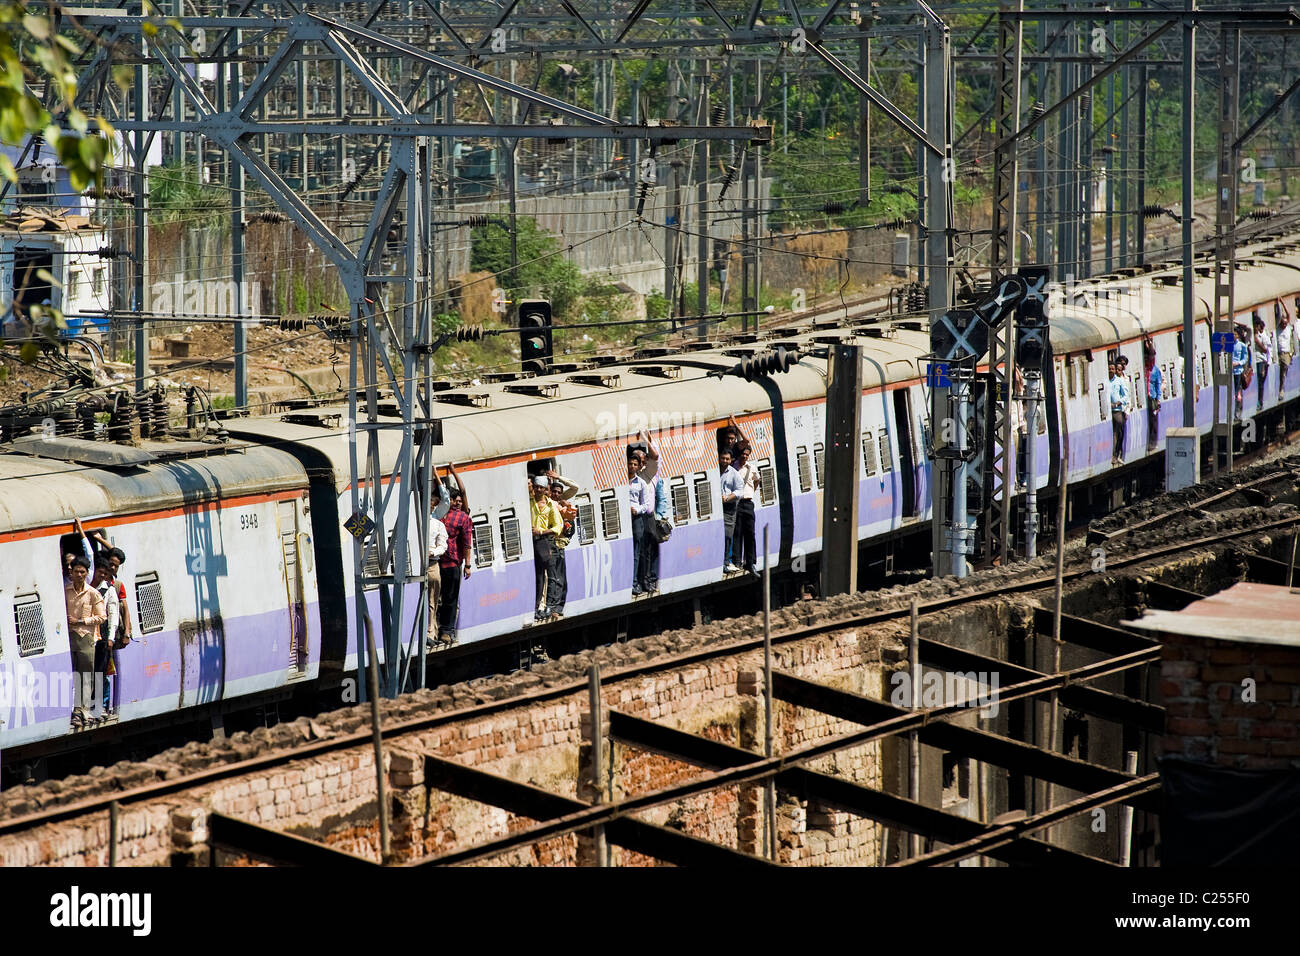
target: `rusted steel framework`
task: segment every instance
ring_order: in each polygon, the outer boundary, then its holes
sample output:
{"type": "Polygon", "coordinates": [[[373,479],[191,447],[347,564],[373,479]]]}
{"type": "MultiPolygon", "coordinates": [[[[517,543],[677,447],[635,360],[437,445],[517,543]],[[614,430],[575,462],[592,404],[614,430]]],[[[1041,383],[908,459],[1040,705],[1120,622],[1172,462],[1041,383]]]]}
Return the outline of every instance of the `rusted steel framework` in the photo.
{"type": "MultiPolygon", "coordinates": [[[[1151,813],[1158,812],[1156,776],[1139,777],[994,733],[957,726],[951,720],[967,711],[966,701],[913,711],[780,672],[773,675],[773,699],[864,725],[863,729],[769,757],[617,711],[608,712],[609,739],[635,749],[661,754],[707,771],[691,781],[611,803],[589,804],[425,754],[425,785],[542,822],[490,842],[415,861],[410,866],[440,866],[488,860],[503,852],[602,825],[609,841],[670,862],[701,865],[732,863],[766,865],[768,860],[638,820],[635,813],[717,789],[773,779],[779,789],[947,844],[949,848],[908,862],[914,865],[941,864],[979,853],[1013,865],[1063,864],[1105,868],[1115,864],[1034,838],[1032,833],[1090,809],[1120,802],[1151,813]],[[808,768],[809,763],[824,756],[912,731],[926,744],[1084,793],[1083,797],[1055,809],[1006,824],[987,824],[808,768]]],[[[1163,712],[1142,701],[1084,686],[1088,681],[1142,667],[1159,660],[1160,645],[1134,634],[1075,618],[1062,632],[1066,639],[1110,655],[1100,661],[1050,676],[927,641],[922,644],[922,658],[940,670],[984,662],[1014,677],[998,694],[1001,703],[1038,698],[1055,691],[1081,708],[1116,721],[1135,719],[1145,731],[1160,732],[1163,712]]]]}

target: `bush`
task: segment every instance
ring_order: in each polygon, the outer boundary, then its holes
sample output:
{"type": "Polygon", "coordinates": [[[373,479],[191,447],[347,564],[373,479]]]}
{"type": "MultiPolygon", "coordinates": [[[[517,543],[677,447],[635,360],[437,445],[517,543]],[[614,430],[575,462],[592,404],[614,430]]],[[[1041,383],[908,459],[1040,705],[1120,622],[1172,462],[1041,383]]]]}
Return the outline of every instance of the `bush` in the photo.
{"type": "Polygon", "coordinates": [[[519,217],[516,222],[518,267],[514,281],[510,282],[510,236],[501,226],[494,224],[473,229],[470,269],[474,271],[489,271],[495,274],[511,298],[537,297],[549,299],[555,316],[567,315],[587,285],[577,266],[565,257],[561,243],[557,238],[541,229],[531,217],[519,217]]]}

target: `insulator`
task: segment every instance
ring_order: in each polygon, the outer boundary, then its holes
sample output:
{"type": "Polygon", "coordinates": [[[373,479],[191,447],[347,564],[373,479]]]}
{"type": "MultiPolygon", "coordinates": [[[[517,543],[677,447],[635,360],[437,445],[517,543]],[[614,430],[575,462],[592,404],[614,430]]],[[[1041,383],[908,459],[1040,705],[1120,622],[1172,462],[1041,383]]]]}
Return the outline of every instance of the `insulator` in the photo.
{"type": "Polygon", "coordinates": [[[1264,220],[1270,218],[1275,214],[1273,209],[1266,208],[1255,208],[1246,213],[1242,218],[1244,220],[1264,220]]]}
{"type": "Polygon", "coordinates": [[[643,182],[639,184],[636,214],[638,218],[642,215],[645,203],[649,194],[651,188],[651,184],[647,182],[643,182]]]}
{"type": "Polygon", "coordinates": [[[130,258],[130,252],[118,246],[109,245],[101,247],[96,251],[96,255],[101,258],[108,259],[130,258]]]}
{"type": "Polygon", "coordinates": [[[832,201],[825,202],[822,208],[824,213],[831,216],[843,214],[846,208],[844,202],[832,201]]]}
{"type": "Polygon", "coordinates": [[[1091,93],[1085,92],[1079,95],[1079,108],[1081,113],[1089,110],[1091,106],[1091,93]]]}
{"type": "Polygon", "coordinates": [[[487,214],[475,214],[469,216],[463,221],[463,225],[473,228],[487,227],[489,218],[487,214]]]}
{"type": "Polygon", "coordinates": [[[715,127],[725,125],[727,113],[727,109],[723,104],[719,104],[712,107],[710,114],[710,124],[715,127]]]}
{"type": "Polygon", "coordinates": [[[875,224],[867,228],[878,230],[899,230],[905,228],[907,221],[900,217],[875,224]]]}
{"type": "Polygon", "coordinates": [[[1167,214],[1167,210],[1163,207],[1158,205],[1150,204],[1142,207],[1141,214],[1144,219],[1155,218],[1167,214]]]}
{"type": "Polygon", "coordinates": [[[482,326],[460,326],[455,331],[455,340],[460,341],[483,341],[485,333],[482,326]]]}
{"type": "Polygon", "coordinates": [[[304,331],[308,326],[308,320],[301,318],[296,318],[280,317],[277,322],[278,328],[283,331],[304,331]]]}
{"type": "Polygon", "coordinates": [[[805,132],[805,116],[804,112],[800,110],[795,112],[794,119],[794,123],[796,132],[801,133],[805,132]]]}
{"type": "Polygon", "coordinates": [[[1035,102],[1030,109],[1030,116],[1031,120],[1039,120],[1046,112],[1046,105],[1040,102],[1035,102]]]}
{"type": "Polygon", "coordinates": [[[725,197],[727,191],[734,181],[738,173],[737,166],[728,166],[720,187],[719,196],[719,200],[725,197]]]}
{"type": "Polygon", "coordinates": [[[266,223],[284,223],[289,221],[289,217],[281,211],[275,210],[269,210],[257,213],[252,216],[250,221],[266,223]]]}

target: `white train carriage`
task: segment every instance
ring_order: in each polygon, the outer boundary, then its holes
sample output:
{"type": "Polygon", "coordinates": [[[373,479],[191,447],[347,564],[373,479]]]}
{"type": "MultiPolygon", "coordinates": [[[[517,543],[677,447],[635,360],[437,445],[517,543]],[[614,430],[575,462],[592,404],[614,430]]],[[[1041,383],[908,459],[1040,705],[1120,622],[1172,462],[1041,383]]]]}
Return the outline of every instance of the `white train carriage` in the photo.
{"type": "Polygon", "coordinates": [[[118,577],[125,584],[135,640],[117,653],[110,700],[123,724],[182,710],[248,698],[317,676],[320,632],[305,473],[293,458],[275,449],[233,443],[223,446],[194,442],[145,443],[138,448],[60,438],[16,442],[0,455],[0,750],[69,734],[72,674],[62,575],[62,553],[81,553],[80,541],[72,534],[74,517],[128,555],[118,577]]]}

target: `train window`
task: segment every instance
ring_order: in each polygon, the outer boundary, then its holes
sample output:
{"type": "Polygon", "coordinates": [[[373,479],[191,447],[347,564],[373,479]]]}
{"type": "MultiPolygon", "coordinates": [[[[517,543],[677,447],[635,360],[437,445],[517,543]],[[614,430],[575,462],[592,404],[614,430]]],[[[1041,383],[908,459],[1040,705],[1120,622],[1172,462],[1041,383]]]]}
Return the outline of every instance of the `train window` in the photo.
{"type": "Polygon", "coordinates": [[[862,434],[862,446],[863,464],[866,476],[874,476],[877,470],[877,456],[876,445],[871,431],[864,431],[862,434]]]}
{"type": "Polygon", "coordinates": [[[486,514],[481,514],[472,518],[472,550],[474,557],[475,566],[480,568],[490,566],[494,559],[494,542],[491,528],[486,514]]]}
{"type": "Polygon", "coordinates": [[[516,560],[522,555],[521,532],[519,519],[515,515],[513,509],[507,509],[500,514],[499,521],[501,531],[502,547],[505,560],[510,561],[516,560]]]}
{"type": "Polygon", "coordinates": [[[1047,429],[1045,403],[1044,407],[1039,409],[1036,415],[1036,428],[1037,434],[1042,435],[1046,434],[1047,429]]]}
{"type": "Polygon", "coordinates": [[[678,477],[673,479],[670,491],[674,523],[678,525],[690,522],[690,496],[685,477],[678,477]]]}
{"type": "Polygon", "coordinates": [[[579,545],[584,545],[593,542],[596,536],[595,509],[588,494],[583,494],[574,499],[575,506],[578,512],[579,545]]]}
{"type": "Polygon", "coordinates": [[[881,428],[878,433],[879,460],[882,474],[891,472],[893,470],[892,465],[892,454],[890,449],[888,433],[887,429],[881,428]]]}
{"type": "Polygon", "coordinates": [[[824,469],[825,471],[825,463],[824,444],[819,442],[814,447],[814,460],[816,480],[816,484],[819,489],[824,488],[825,480],[824,469]]]}
{"type": "Polygon", "coordinates": [[[1079,394],[1084,395],[1090,392],[1090,367],[1091,359],[1090,355],[1085,355],[1077,360],[1079,364],[1079,368],[1081,375],[1081,390],[1079,394]]]}
{"type": "Polygon", "coordinates": [[[1100,420],[1104,421],[1107,416],[1106,386],[1102,385],[1098,387],[1099,412],[1100,420]]]}
{"type": "Polygon", "coordinates": [[[161,585],[157,573],[151,572],[147,574],[137,576],[135,584],[136,588],[136,598],[141,634],[147,634],[163,630],[165,619],[161,585]]]}
{"type": "Polygon", "coordinates": [[[1209,380],[1210,377],[1207,358],[1203,353],[1200,357],[1201,375],[1201,384],[1203,388],[1209,380]]]}
{"type": "Polygon", "coordinates": [[[1136,408],[1140,409],[1144,407],[1144,397],[1145,389],[1142,382],[1142,377],[1137,373],[1133,373],[1132,378],[1132,394],[1134,403],[1136,408]]]}
{"type": "Polygon", "coordinates": [[[1068,360],[1066,364],[1066,377],[1068,388],[1069,397],[1073,398],[1076,397],[1078,388],[1078,368],[1075,360],[1068,360]]]}
{"type": "Polygon", "coordinates": [[[772,505],[776,500],[775,477],[774,470],[770,461],[766,459],[758,464],[759,488],[762,505],[772,505]]]}
{"type": "Polygon", "coordinates": [[[601,493],[600,501],[603,535],[607,540],[617,538],[621,533],[621,509],[615,491],[611,490],[606,490],[601,493]]]}
{"type": "Polygon", "coordinates": [[[42,653],[46,645],[46,640],[42,609],[39,594],[17,595],[14,601],[14,611],[20,658],[42,653]]]}
{"type": "Polygon", "coordinates": [[[801,446],[797,449],[796,460],[801,492],[807,492],[811,489],[812,481],[810,470],[810,463],[808,453],[806,447],[801,446]]]}
{"type": "Polygon", "coordinates": [[[695,479],[694,484],[695,505],[697,517],[701,520],[709,519],[712,512],[712,487],[706,475],[698,475],[695,479]]]}

